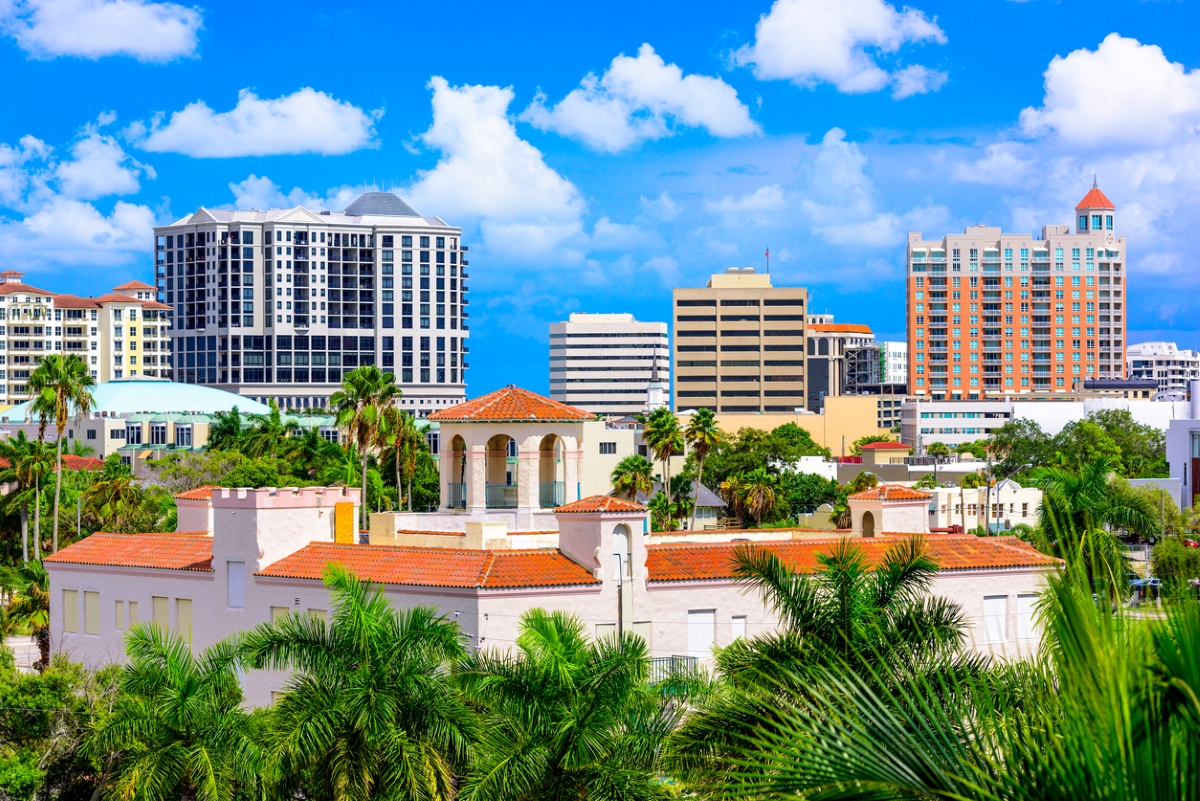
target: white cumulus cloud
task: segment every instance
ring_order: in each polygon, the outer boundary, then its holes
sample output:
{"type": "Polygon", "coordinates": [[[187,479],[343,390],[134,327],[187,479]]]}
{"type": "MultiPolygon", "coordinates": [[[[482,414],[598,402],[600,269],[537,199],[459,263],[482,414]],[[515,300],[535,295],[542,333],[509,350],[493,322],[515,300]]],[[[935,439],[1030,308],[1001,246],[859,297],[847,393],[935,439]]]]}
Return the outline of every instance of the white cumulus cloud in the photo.
{"type": "Polygon", "coordinates": [[[614,152],[625,150],[644,140],[659,139],[672,134],[672,126],[703,128],[716,137],[738,137],[760,133],[760,127],[750,117],[749,110],[738,98],[736,90],[719,78],[694,74],[685,75],[679,65],[666,63],[649,44],[642,44],[636,57],[617,55],[603,76],[587,75],[580,86],[551,108],[546,105],[547,98],[541,92],[519,118],[540,129],[579,139],[593,149],[614,152]]]}
{"type": "Polygon", "coordinates": [[[126,153],[115,138],[93,129],[71,146],[71,159],[58,164],[54,171],[60,193],[68,197],[78,199],[94,199],[110,195],[124,195],[136,193],[140,188],[139,176],[144,171],[153,179],[154,173],[151,168],[136,161],[126,153]]]}
{"type": "Polygon", "coordinates": [[[734,63],[752,67],[755,75],[762,80],[786,79],[806,88],[829,82],[845,93],[875,92],[893,85],[896,98],[937,90],[946,80],[946,74],[923,67],[891,71],[881,64],[880,55],[896,53],[904,44],[925,42],[946,43],[946,36],[936,22],[917,9],[906,7],[900,11],[883,0],[776,0],[769,12],[760,18],[756,27],[754,44],[743,46],[734,53],[734,63]]]}
{"type": "Polygon", "coordinates": [[[1200,127],[1200,70],[1188,71],[1182,64],[1168,60],[1160,47],[1111,33],[1106,37],[1095,51],[1081,49],[1053,59],[1045,72],[1045,96],[1041,108],[1025,108],[1020,115],[1021,128],[1029,135],[1040,136],[1053,132],[1067,142],[1088,146],[1162,146],[1185,138],[1194,140],[1200,127]]]}
{"type": "Polygon", "coordinates": [[[127,129],[127,134],[145,151],[179,153],[193,157],[210,158],[312,153],[334,156],[377,145],[373,123],[383,114],[382,109],[368,112],[325,93],[306,87],[292,94],[273,99],[262,99],[249,89],[240,91],[237,105],[228,112],[216,112],[201,99],[174,113],[164,125],[160,116],[148,125],[139,122],[127,129]]]}
{"type": "Polygon", "coordinates": [[[299,187],[295,187],[289,192],[285,194],[279,185],[266,176],[252,174],[240,182],[230,183],[229,187],[235,198],[234,207],[238,210],[303,207],[314,210],[326,210],[341,211],[369,187],[344,185],[328,189],[324,194],[310,192],[299,187]]]}
{"type": "Polygon", "coordinates": [[[533,257],[553,249],[568,238],[581,233],[585,202],[576,187],[544,162],[541,152],[519,137],[506,112],[515,95],[509,87],[469,85],[454,87],[437,75],[429,82],[433,92],[433,124],[419,139],[442,154],[433,169],[419,173],[406,192],[413,206],[428,216],[437,215],[449,221],[478,220],[487,246],[521,257],[533,257]]]}
{"type": "Polygon", "coordinates": [[[200,10],[177,4],[144,0],[11,0],[7,3],[0,2],[0,31],[16,40],[18,46],[35,58],[47,59],[62,56],[74,56],[92,59],[117,55],[127,55],[146,62],[162,62],[195,54],[198,44],[197,35],[202,23],[200,10]]]}

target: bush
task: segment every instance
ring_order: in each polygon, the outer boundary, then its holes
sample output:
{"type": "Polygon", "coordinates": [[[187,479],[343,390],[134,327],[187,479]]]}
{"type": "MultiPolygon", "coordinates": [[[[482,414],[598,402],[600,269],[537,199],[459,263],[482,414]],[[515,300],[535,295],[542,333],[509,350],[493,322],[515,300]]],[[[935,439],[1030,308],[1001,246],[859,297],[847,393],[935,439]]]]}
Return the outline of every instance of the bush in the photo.
{"type": "Polygon", "coordinates": [[[1169,590],[1177,590],[1186,584],[1189,579],[1200,578],[1200,548],[1193,548],[1184,546],[1180,537],[1165,537],[1152,549],[1151,560],[1153,573],[1162,580],[1169,590]]]}

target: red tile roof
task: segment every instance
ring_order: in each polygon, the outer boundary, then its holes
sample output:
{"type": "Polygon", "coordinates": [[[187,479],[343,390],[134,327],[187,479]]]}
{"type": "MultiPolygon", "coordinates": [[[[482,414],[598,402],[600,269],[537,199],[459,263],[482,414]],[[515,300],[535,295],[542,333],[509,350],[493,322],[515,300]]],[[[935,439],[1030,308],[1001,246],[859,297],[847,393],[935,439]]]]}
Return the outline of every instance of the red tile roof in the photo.
{"type": "Polygon", "coordinates": [[[166,304],[164,304],[151,300],[142,302],[143,309],[170,310],[172,307],[166,304]]]}
{"type": "MultiPolygon", "coordinates": [[[[649,544],[647,558],[648,580],[661,582],[733,579],[733,555],[736,548],[758,547],[773,551],[798,572],[813,573],[819,565],[817,555],[831,553],[837,539],[761,543],[671,544],[649,544]]],[[[1057,559],[1040,553],[1027,544],[1013,537],[987,537],[944,535],[926,536],[929,556],[944,570],[989,569],[1024,567],[1047,567],[1058,563],[1057,559]]],[[[854,539],[864,551],[868,565],[873,566],[879,562],[887,548],[904,539],[903,535],[854,539]]]]}
{"type": "Polygon", "coordinates": [[[95,302],[100,303],[107,303],[111,302],[140,304],[144,302],[134,297],[128,295],[109,293],[94,298],[95,302]]]}
{"type": "Polygon", "coordinates": [[[22,283],[15,282],[0,284],[0,294],[26,293],[44,295],[53,295],[54,293],[22,283]]]}
{"type": "Polygon", "coordinates": [[[24,273],[11,269],[0,272],[0,277],[13,276],[19,277],[23,277],[24,273]]]}
{"type": "Polygon", "coordinates": [[[510,385],[504,388],[446,409],[439,410],[428,416],[432,421],[462,421],[521,422],[544,421],[579,421],[596,419],[595,415],[584,410],[558,402],[529,391],[510,385]]]}
{"type": "Polygon", "coordinates": [[[133,280],[121,285],[113,288],[113,292],[120,292],[123,290],[155,290],[154,286],[145,283],[137,280],[133,280]]]}
{"type": "Polygon", "coordinates": [[[808,328],[810,333],[843,333],[870,334],[874,333],[868,325],[860,324],[838,323],[820,323],[818,324],[811,324],[808,328]]]}
{"type": "Polygon", "coordinates": [[[876,487],[848,496],[852,499],[865,500],[900,501],[909,500],[928,500],[932,498],[932,494],[924,491],[895,484],[883,484],[876,487]]]}
{"type": "Polygon", "coordinates": [[[175,494],[173,498],[181,500],[211,500],[213,495],[213,490],[219,487],[216,485],[205,485],[200,487],[175,494]]]}
{"type": "Polygon", "coordinates": [[[554,510],[556,514],[567,513],[641,513],[647,510],[647,506],[609,495],[593,495],[559,507],[554,510]]]}
{"type": "Polygon", "coordinates": [[[49,564],[73,564],[211,572],[212,540],[205,532],[137,534],[118,534],[98,532],[44,559],[49,564]]]}
{"type": "Polygon", "coordinates": [[[1094,208],[1115,209],[1115,205],[1097,188],[1093,187],[1084,197],[1077,206],[1076,209],[1087,208],[1094,208]]]}
{"type": "Polygon", "coordinates": [[[93,299],[67,294],[58,294],[54,296],[53,305],[58,308],[81,308],[86,309],[100,307],[93,299]]]}
{"type": "Polygon", "coordinates": [[[896,441],[886,441],[882,442],[872,442],[861,445],[859,450],[876,450],[899,449],[912,450],[912,447],[896,441]]]}
{"type": "Polygon", "coordinates": [[[360,578],[386,584],[415,586],[487,589],[591,585],[599,583],[590,572],[555,550],[486,550],[313,543],[270,565],[256,574],[260,576],[320,580],[328,563],[340,563],[360,578]]]}
{"type": "Polygon", "coordinates": [[[104,465],[104,460],[96,457],[85,457],[72,454],[63,454],[62,458],[63,462],[63,468],[71,470],[80,470],[95,471],[103,469],[104,465]]]}

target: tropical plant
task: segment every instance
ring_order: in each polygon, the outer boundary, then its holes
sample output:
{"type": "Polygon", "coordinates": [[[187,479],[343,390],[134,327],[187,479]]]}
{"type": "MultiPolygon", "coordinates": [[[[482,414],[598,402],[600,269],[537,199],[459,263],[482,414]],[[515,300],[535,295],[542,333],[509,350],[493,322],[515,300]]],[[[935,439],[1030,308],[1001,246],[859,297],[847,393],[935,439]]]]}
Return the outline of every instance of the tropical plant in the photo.
{"type": "MultiPolygon", "coordinates": [[[[683,433],[686,446],[695,457],[697,464],[697,484],[703,485],[703,471],[705,459],[712,450],[720,445],[724,437],[724,433],[717,423],[713,410],[705,407],[699,409],[691,416],[683,433]]],[[[690,528],[695,529],[694,503],[690,528]]]]}
{"type": "Polygon", "coordinates": [[[394,464],[396,485],[399,496],[407,497],[409,513],[413,511],[412,482],[417,469],[418,456],[424,444],[424,438],[417,426],[413,415],[392,404],[384,410],[382,423],[380,427],[381,448],[391,448],[394,464]],[[402,472],[407,479],[407,492],[404,491],[405,483],[402,479],[402,472]]]}
{"type": "Polygon", "coordinates": [[[672,454],[683,451],[685,444],[684,435],[676,415],[668,408],[663,407],[653,410],[645,420],[642,437],[659,462],[663,464],[663,486],[669,496],[671,491],[670,458],[672,454]]]}
{"type": "Polygon", "coordinates": [[[455,794],[455,778],[464,767],[475,731],[474,715],[450,681],[449,666],[466,655],[458,627],[431,608],[418,607],[397,611],[378,587],[359,580],[338,564],[329,564],[324,580],[334,604],[329,621],[317,616],[292,613],[250,631],[241,647],[244,661],[253,668],[294,671],[273,711],[268,768],[280,797],[324,798],[339,801],[375,798],[451,799],[455,794]]]}
{"type": "Polygon", "coordinates": [[[949,447],[945,443],[939,442],[933,442],[925,449],[928,455],[940,457],[949,455],[951,451],[949,447]]]}
{"type": "Polygon", "coordinates": [[[971,472],[963,474],[959,482],[959,486],[963,489],[975,489],[986,485],[986,479],[978,473],[971,472]]]}
{"type": "Polygon", "coordinates": [[[84,493],[81,500],[83,512],[94,530],[123,533],[133,533],[152,530],[156,527],[153,520],[147,520],[145,504],[146,494],[131,476],[117,476],[110,478],[99,477],[84,493]]]}
{"type": "Polygon", "coordinates": [[[651,520],[655,531],[672,531],[676,529],[678,516],[678,506],[664,491],[660,491],[650,498],[647,505],[651,515],[651,520]]]}
{"type": "Polygon", "coordinates": [[[121,696],[89,745],[92,752],[116,765],[111,778],[111,795],[121,798],[220,801],[261,796],[265,713],[246,712],[235,666],[236,641],[218,643],[196,658],[180,636],[152,624],[135,625],[126,637],[127,662],[120,678],[121,696]]]}
{"type": "Polygon", "coordinates": [[[1148,499],[1132,491],[1128,484],[1113,480],[1113,463],[1101,456],[1077,471],[1056,467],[1043,468],[1035,472],[1036,485],[1044,492],[1038,512],[1039,524],[1034,544],[1042,550],[1070,562],[1080,560],[1085,563],[1092,580],[1114,598],[1123,596],[1126,592],[1125,577],[1129,570],[1125,547],[1111,530],[1120,529],[1145,537],[1156,536],[1161,530],[1158,511],[1148,499]]]}
{"type": "Polygon", "coordinates": [[[378,429],[385,409],[400,399],[400,391],[395,385],[395,373],[385,373],[378,366],[370,365],[347,372],[343,377],[342,388],[331,395],[329,405],[336,415],[339,426],[346,430],[348,440],[356,445],[359,453],[363,455],[361,466],[362,501],[360,506],[361,518],[360,527],[364,530],[368,528],[367,463],[365,458],[378,442],[378,429]]]}
{"type": "Polygon", "coordinates": [[[28,392],[33,397],[32,410],[40,419],[38,440],[44,441],[45,428],[52,420],[56,428],[56,478],[53,511],[53,529],[52,552],[57,552],[59,544],[59,506],[61,498],[63,438],[64,430],[71,419],[82,419],[90,413],[94,400],[90,389],[96,384],[88,367],[79,356],[72,354],[65,358],[56,354],[48,354],[29,377],[28,392]]]}
{"type": "Polygon", "coordinates": [[[639,493],[649,496],[653,489],[654,481],[652,463],[641,455],[633,454],[623,458],[615,467],[610,477],[614,495],[634,501],[639,493]]]}
{"type": "Polygon", "coordinates": [[[741,480],[741,491],[744,507],[754,517],[756,526],[761,526],[762,516],[773,509],[776,503],[775,478],[763,468],[759,468],[746,474],[741,480]]]}
{"type": "MultiPolygon", "coordinates": [[[[40,510],[42,480],[55,466],[48,446],[42,441],[28,439],[22,428],[13,436],[0,440],[0,482],[11,487],[4,500],[4,505],[10,510],[14,508],[19,512],[21,523],[22,545],[22,562],[29,561],[28,535],[29,507],[32,502],[40,510]]],[[[34,549],[34,558],[40,560],[41,554],[40,525],[35,528],[34,549]]]]}
{"type": "Polygon", "coordinates": [[[40,671],[50,664],[49,597],[50,586],[48,575],[40,560],[32,560],[21,565],[16,576],[17,589],[4,612],[7,624],[27,629],[37,642],[40,658],[36,666],[40,671]]]}
{"type": "Polygon", "coordinates": [[[594,640],[585,634],[584,622],[566,612],[535,609],[522,614],[515,652],[481,652],[462,662],[457,676],[469,699],[482,710],[481,737],[460,794],[464,801],[583,801],[587,799],[666,799],[672,797],[661,777],[658,761],[662,744],[678,722],[683,705],[672,701],[666,686],[648,683],[650,661],[645,641],[627,632],[594,640]]]}
{"type": "Polygon", "coordinates": [[[294,420],[283,416],[275,399],[271,398],[269,402],[269,411],[264,414],[252,414],[247,416],[251,424],[249,428],[242,431],[240,438],[240,449],[248,456],[255,458],[269,457],[273,459],[279,457],[281,450],[287,450],[288,439],[300,431],[294,420]]]}
{"type": "Polygon", "coordinates": [[[740,523],[745,513],[745,496],[741,478],[736,475],[731,475],[722,482],[719,487],[720,495],[740,523]]]}
{"type": "Polygon", "coordinates": [[[227,451],[240,450],[245,430],[242,417],[236,404],[229,412],[219,411],[214,414],[212,423],[209,428],[208,447],[209,451],[227,451]]]}
{"type": "Polygon", "coordinates": [[[914,487],[918,489],[936,489],[939,485],[934,473],[925,473],[915,482],[914,487]]]}

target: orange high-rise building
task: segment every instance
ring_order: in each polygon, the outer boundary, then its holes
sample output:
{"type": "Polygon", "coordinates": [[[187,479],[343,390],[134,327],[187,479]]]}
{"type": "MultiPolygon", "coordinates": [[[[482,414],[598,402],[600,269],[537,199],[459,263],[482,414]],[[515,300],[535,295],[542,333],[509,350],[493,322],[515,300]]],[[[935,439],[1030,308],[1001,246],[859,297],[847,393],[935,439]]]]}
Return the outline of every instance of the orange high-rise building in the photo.
{"type": "Polygon", "coordinates": [[[938,240],[925,240],[920,233],[909,233],[907,249],[907,324],[909,352],[909,394],[943,400],[1064,393],[1083,388],[1085,378],[1123,378],[1125,368],[1127,273],[1126,237],[1116,235],[1115,206],[1095,185],[1076,207],[1076,229],[1061,225],[1043,226],[1040,236],[1003,233],[1000,228],[980,225],[938,240]]]}

